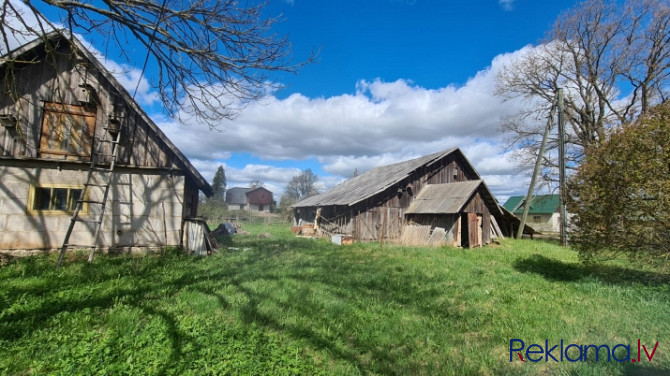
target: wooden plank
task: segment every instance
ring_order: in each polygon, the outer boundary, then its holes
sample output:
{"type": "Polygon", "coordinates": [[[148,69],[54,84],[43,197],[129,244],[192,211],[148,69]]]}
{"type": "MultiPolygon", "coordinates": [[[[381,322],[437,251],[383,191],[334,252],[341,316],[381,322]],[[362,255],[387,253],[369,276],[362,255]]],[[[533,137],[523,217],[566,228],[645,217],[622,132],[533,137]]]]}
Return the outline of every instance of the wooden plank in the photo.
{"type": "Polygon", "coordinates": [[[480,245],[479,241],[478,230],[479,226],[478,225],[478,217],[476,213],[467,213],[468,229],[469,248],[473,248],[480,245]]]}
{"type": "Polygon", "coordinates": [[[502,231],[499,226],[495,217],[496,216],[490,216],[492,228],[495,236],[494,237],[494,238],[499,237],[504,240],[504,236],[502,231]]]}
{"type": "Polygon", "coordinates": [[[187,221],[185,224],[185,232],[187,240],[185,243],[186,252],[189,254],[193,254],[203,256],[207,254],[207,248],[205,242],[205,236],[204,232],[202,228],[197,222],[193,221],[187,221]]]}
{"type": "Polygon", "coordinates": [[[440,227],[436,227],[432,232],[428,240],[428,243],[433,246],[441,246],[446,244],[446,231],[445,229],[440,227]]]}
{"type": "Polygon", "coordinates": [[[482,221],[481,226],[482,240],[483,244],[489,244],[491,241],[491,223],[490,218],[491,216],[487,209],[483,214],[481,218],[482,221]]]}
{"type": "Polygon", "coordinates": [[[404,245],[427,245],[430,237],[431,231],[431,226],[427,225],[411,225],[404,228],[400,243],[404,245]]]}
{"type": "Polygon", "coordinates": [[[454,224],[454,231],[455,245],[459,247],[462,245],[462,228],[461,217],[457,218],[454,224]]]}

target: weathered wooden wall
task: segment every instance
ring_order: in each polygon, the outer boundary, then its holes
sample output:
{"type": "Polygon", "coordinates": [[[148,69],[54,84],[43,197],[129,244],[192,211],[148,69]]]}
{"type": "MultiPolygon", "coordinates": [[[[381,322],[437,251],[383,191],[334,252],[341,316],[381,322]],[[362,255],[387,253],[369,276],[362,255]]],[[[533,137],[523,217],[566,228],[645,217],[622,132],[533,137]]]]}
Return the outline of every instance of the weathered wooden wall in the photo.
{"type": "Polygon", "coordinates": [[[247,197],[247,202],[252,205],[267,205],[269,206],[272,202],[272,194],[269,190],[262,188],[261,188],[248,192],[247,197]]]}
{"type": "MultiPolygon", "coordinates": [[[[322,207],[318,220],[317,219],[317,208],[300,208],[295,211],[296,221],[313,222],[317,220],[318,225],[324,235],[343,234],[353,235],[357,241],[380,241],[381,239],[394,241],[400,239],[403,229],[407,224],[405,213],[422,188],[429,184],[439,184],[464,181],[477,179],[478,177],[465,160],[460,159],[455,153],[431,165],[420,168],[397,185],[375,195],[353,206],[332,206],[322,207]]],[[[485,203],[480,199],[473,205],[472,210],[481,210],[481,206],[485,207],[485,203]]]]}
{"type": "MultiPolygon", "coordinates": [[[[89,87],[94,104],[86,105],[87,109],[95,113],[95,138],[103,138],[104,128],[110,124],[110,118],[120,120],[123,130],[118,160],[119,164],[140,167],[180,168],[174,154],[169,152],[169,148],[135,109],[127,104],[123,96],[91,64],[79,62],[70,52],[69,48],[63,46],[55,53],[48,57],[40,56],[36,62],[20,66],[13,74],[10,81],[6,81],[3,74],[0,83],[3,92],[0,98],[0,114],[11,114],[18,119],[18,127],[14,128],[0,127],[0,157],[53,159],[61,160],[66,158],[40,153],[40,139],[45,102],[81,106],[83,86],[89,87]]],[[[102,151],[111,152],[111,144],[105,144],[102,151]]],[[[92,148],[98,147],[95,140],[92,148]]],[[[84,161],[89,158],[77,158],[84,161]]]]}

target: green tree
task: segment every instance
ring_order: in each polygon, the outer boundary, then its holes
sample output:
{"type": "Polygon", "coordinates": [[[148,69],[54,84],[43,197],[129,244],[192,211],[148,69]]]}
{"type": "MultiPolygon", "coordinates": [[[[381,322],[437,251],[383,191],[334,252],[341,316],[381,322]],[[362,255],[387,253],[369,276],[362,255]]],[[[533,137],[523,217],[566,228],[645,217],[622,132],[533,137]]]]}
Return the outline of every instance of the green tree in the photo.
{"type": "Polygon", "coordinates": [[[199,215],[206,218],[214,223],[219,223],[224,220],[228,215],[228,211],[224,199],[226,188],[226,178],[223,166],[219,166],[216,171],[211,184],[213,193],[212,196],[201,201],[198,211],[199,215]]]}
{"type": "Polygon", "coordinates": [[[286,218],[292,218],[292,213],[291,206],[297,202],[303,199],[318,193],[318,191],[315,184],[319,177],[310,170],[312,169],[307,169],[302,171],[299,175],[294,176],[287,185],[284,192],[281,197],[279,205],[279,210],[282,216],[286,218]]]}
{"type": "Polygon", "coordinates": [[[570,183],[572,201],[568,210],[575,214],[574,221],[576,230],[571,237],[580,254],[580,258],[587,261],[624,254],[645,259],[658,259],[661,255],[667,260],[670,255],[670,172],[670,101],[650,110],[649,114],[638,121],[615,132],[600,147],[587,150],[586,159],[570,183]]]}
{"type": "Polygon", "coordinates": [[[211,184],[213,193],[209,200],[211,203],[215,203],[224,204],[224,197],[227,185],[226,180],[225,172],[223,166],[220,165],[217,170],[214,176],[211,184]]]}

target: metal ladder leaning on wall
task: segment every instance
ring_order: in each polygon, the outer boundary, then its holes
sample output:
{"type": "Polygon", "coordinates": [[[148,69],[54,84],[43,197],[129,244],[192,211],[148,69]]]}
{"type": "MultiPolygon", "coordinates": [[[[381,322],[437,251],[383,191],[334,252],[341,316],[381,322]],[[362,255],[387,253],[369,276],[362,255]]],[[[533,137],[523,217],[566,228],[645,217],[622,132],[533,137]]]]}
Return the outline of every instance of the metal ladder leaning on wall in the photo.
{"type": "Polygon", "coordinates": [[[63,261],[67,249],[85,249],[90,248],[90,252],[88,262],[92,262],[96,247],[100,237],[100,234],[106,212],[107,200],[114,173],[114,169],[122,133],[121,122],[117,123],[115,127],[111,121],[104,128],[104,132],[102,138],[98,139],[93,138],[98,142],[96,149],[92,154],[86,181],[78,199],[67,231],[62,245],[57,265],[57,269],[59,269],[63,261]],[[94,224],[95,228],[94,236],[90,245],[78,244],[69,243],[74,227],[79,222],[94,224]],[[83,218],[79,215],[85,204],[92,205],[97,205],[101,208],[97,219],[83,218]],[[102,189],[103,192],[101,201],[89,199],[89,192],[90,188],[102,189]],[[112,147],[111,154],[104,153],[103,145],[111,143],[112,147]],[[102,160],[106,155],[110,158],[109,166],[104,166],[104,162],[98,162],[99,156],[102,160]],[[92,182],[94,176],[99,176],[104,183],[98,181],[92,182]]]}

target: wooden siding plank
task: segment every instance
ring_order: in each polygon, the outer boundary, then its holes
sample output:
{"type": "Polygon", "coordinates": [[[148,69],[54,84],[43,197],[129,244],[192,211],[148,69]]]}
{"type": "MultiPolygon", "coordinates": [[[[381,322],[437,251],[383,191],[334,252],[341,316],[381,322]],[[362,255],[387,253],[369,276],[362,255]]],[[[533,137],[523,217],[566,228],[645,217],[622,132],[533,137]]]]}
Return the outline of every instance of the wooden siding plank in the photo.
{"type": "Polygon", "coordinates": [[[476,213],[467,213],[468,229],[469,244],[469,248],[479,247],[481,244],[479,240],[479,235],[478,217],[476,213]]]}

